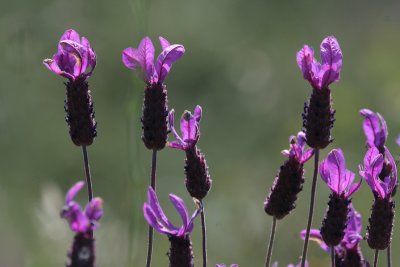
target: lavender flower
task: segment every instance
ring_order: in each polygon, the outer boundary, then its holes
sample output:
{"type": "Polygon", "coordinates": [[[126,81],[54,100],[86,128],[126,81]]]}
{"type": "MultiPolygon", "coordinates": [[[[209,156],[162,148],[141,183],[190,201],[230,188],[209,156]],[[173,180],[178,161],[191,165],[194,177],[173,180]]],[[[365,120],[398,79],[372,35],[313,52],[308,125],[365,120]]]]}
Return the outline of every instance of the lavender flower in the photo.
{"type": "Polygon", "coordinates": [[[367,241],[370,248],[378,250],[384,250],[390,245],[393,226],[394,212],[394,207],[395,205],[392,196],[397,184],[397,169],[393,158],[388,149],[385,146],[385,154],[389,159],[392,168],[390,173],[382,180],[379,176],[381,173],[384,163],[384,157],[376,147],[371,147],[367,152],[364,159],[364,166],[360,166],[360,174],[366,181],[370,187],[373,193],[375,198],[373,203],[371,216],[369,220],[369,225],[367,228],[367,241]]]}
{"type": "MultiPolygon", "coordinates": [[[[362,228],[361,221],[361,215],[353,208],[352,204],[349,205],[348,222],[345,231],[344,237],[340,243],[335,248],[335,262],[337,267],[368,267],[369,263],[363,259],[361,251],[360,241],[363,239],[361,235],[362,228]]],[[[331,248],[325,243],[319,229],[311,229],[310,234],[310,239],[314,241],[319,244],[324,251],[329,252],[331,248]]],[[[301,238],[304,239],[306,234],[306,230],[302,230],[300,234],[301,238]]]]}
{"type": "Polygon", "coordinates": [[[169,147],[182,150],[186,152],[185,169],[186,178],[185,181],[186,187],[191,196],[196,199],[201,200],[207,195],[211,187],[212,183],[208,170],[207,161],[206,163],[205,157],[197,147],[197,143],[200,137],[200,129],[199,125],[202,115],[202,108],[197,104],[193,116],[190,111],[185,111],[182,116],[180,122],[180,126],[182,138],[177,132],[174,126],[174,110],[171,110],[169,114],[169,122],[170,128],[176,139],[176,140],[168,143],[169,147]]]}
{"type": "MultiPolygon", "coordinates": [[[[216,264],[216,267],[226,267],[226,265],[224,264],[216,264]]],[[[237,264],[233,264],[229,267],[239,267],[239,265],[237,264]]]]}
{"type": "Polygon", "coordinates": [[[46,67],[54,73],[63,77],[68,78],[66,85],[67,93],[66,92],[65,108],[67,115],[66,120],[69,126],[69,133],[74,144],[79,146],[92,144],[93,140],[97,135],[96,124],[94,116],[92,96],[86,79],[90,77],[96,65],[96,55],[89,42],[85,37],[80,38],[78,33],[72,29],[66,31],[62,36],[58,45],[58,52],[54,55],[52,59],[45,59],[43,62],[46,67]]]}
{"type": "Polygon", "coordinates": [[[129,47],[123,50],[122,56],[122,60],[127,68],[135,70],[139,69],[141,71],[143,78],[146,83],[144,102],[143,106],[142,125],[143,132],[142,139],[147,148],[153,150],[159,150],[164,148],[167,140],[167,124],[168,104],[166,87],[163,83],[174,62],[181,58],[185,51],[183,45],[177,44],[171,45],[164,37],[159,37],[160,42],[163,50],[158,57],[154,66],[154,57],[155,49],[149,37],[145,37],[141,41],[137,49],[129,47]]]}
{"type": "Polygon", "coordinates": [[[164,235],[167,235],[171,244],[169,255],[170,263],[171,267],[177,266],[188,267],[194,267],[192,246],[189,235],[192,231],[194,226],[193,222],[200,212],[201,211],[201,207],[196,210],[190,218],[189,215],[188,210],[182,199],[175,195],[171,194],[168,196],[171,202],[179,214],[183,222],[182,226],[178,228],[170,222],[164,213],[160,205],[156,194],[150,186],[148,192],[148,202],[143,205],[144,216],[146,220],[155,230],[164,235]]]}
{"type": "Polygon", "coordinates": [[[360,114],[364,117],[363,128],[366,138],[366,142],[369,147],[376,147],[379,149],[380,153],[384,153],[384,146],[388,136],[388,130],[386,122],[383,117],[379,113],[375,113],[368,109],[361,109],[360,114]]]}
{"type": "Polygon", "coordinates": [[[78,267],[82,266],[87,267],[95,267],[95,248],[93,235],[93,231],[98,228],[98,221],[103,217],[102,199],[97,197],[92,199],[86,206],[84,210],[82,211],[81,207],[74,199],[79,192],[84,186],[84,182],[80,181],[73,186],[68,192],[65,199],[65,205],[61,213],[61,217],[66,219],[69,223],[71,230],[76,233],[72,247],[68,255],[70,261],[67,266],[70,267],[78,267]]]}
{"type": "Polygon", "coordinates": [[[314,57],[314,50],[306,44],[297,54],[297,63],[305,79],[309,81],[314,90],[309,100],[304,106],[303,121],[303,125],[307,138],[307,143],[311,148],[324,149],[331,141],[330,130],[333,126],[334,118],[334,111],[331,106],[331,99],[329,85],[339,80],[342,63],[342,53],[336,38],[332,36],[327,36],[322,42],[320,47],[321,53],[322,64],[317,61],[314,57]]]}
{"type": "Polygon", "coordinates": [[[303,167],[304,163],[312,157],[314,152],[313,149],[305,149],[306,140],[304,132],[299,132],[296,139],[296,136],[291,136],[289,140],[290,146],[289,150],[283,150],[282,154],[288,158],[280,168],[279,172],[276,177],[269,194],[264,204],[264,209],[267,214],[281,220],[295,208],[295,202],[297,199],[297,194],[302,190],[302,186],[304,182],[304,171],[303,167]]]}
{"type": "MultiPolygon", "coordinates": [[[[301,260],[297,265],[291,264],[287,265],[287,267],[300,267],[301,265],[301,260]]],[[[271,267],[278,267],[278,262],[274,262],[271,267]]],[[[307,260],[305,263],[305,267],[308,267],[309,266],[307,260]]]]}

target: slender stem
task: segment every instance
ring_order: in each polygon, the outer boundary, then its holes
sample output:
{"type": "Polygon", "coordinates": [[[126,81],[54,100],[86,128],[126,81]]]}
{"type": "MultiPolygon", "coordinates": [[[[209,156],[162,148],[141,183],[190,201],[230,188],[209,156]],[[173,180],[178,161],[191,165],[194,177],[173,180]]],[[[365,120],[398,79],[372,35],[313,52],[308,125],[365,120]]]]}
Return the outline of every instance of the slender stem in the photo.
{"type": "MultiPolygon", "coordinates": [[[[153,228],[149,225],[148,232],[148,250],[146,263],[146,267],[150,267],[151,265],[152,254],[153,244],[153,232],[154,232],[153,228]]],[[[157,150],[153,150],[152,156],[151,175],[151,186],[155,191],[156,189],[156,171],[157,165],[156,167],[157,159],[157,150]]]]}
{"type": "Polygon", "coordinates": [[[331,249],[331,266],[334,267],[335,267],[335,253],[334,246],[332,246],[331,249]]]}
{"type": "Polygon", "coordinates": [[[93,198],[93,190],[91,176],[90,167],[89,162],[87,149],[85,145],[83,145],[82,148],[83,155],[84,161],[84,166],[86,178],[86,180],[88,191],[88,198],[90,202],[93,198]]]}
{"type": "Polygon", "coordinates": [[[390,244],[387,249],[387,265],[388,267],[392,267],[392,263],[391,252],[391,244],[390,244]]]}
{"type": "Polygon", "coordinates": [[[374,262],[373,267],[377,267],[379,252],[378,248],[377,250],[375,250],[374,258],[374,262]]]}
{"type": "Polygon", "coordinates": [[[272,251],[273,245],[276,229],[276,224],[277,220],[276,217],[273,217],[273,220],[271,228],[271,233],[268,248],[267,254],[266,256],[265,267],[269,267],[270,266],[272,251]]]}
{"type": "Polygon", "coordinates": [[[201,215],[202,233],[202,243],[203,261],[203,267],[207,267],[207,245],[206,228],[206,222],[204,206],[202,201],[200,199],[200,203],[202,208],[201,215]]]}
{"type": "Polygon", "coordinates": [[[303,249],[301,267],[304,267],[307,257],[307,253],[310,234],[310,231],[313,217],[314,207],[316,189],[317,181],[318,169],[319,153],[319,149],[314,149],[314,171],[312,183],[311,198],[309,212],[307,227],[305,239],[303,249]]]}

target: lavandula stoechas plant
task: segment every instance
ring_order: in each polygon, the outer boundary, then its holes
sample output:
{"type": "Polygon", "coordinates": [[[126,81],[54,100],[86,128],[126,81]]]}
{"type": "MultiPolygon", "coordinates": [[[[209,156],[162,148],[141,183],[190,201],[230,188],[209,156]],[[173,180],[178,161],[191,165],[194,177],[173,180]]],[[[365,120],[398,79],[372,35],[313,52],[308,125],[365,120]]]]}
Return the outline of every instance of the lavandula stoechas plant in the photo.
{"type": "MultiPolygon", "coordinates": [[[[148,149],[153,151],[152,155],[151,176],[150,186],[156,191],[156,175],[157,151],[162,149],[166,146],[168,131],[167,119],[168,115],[168,107],[167,90],[164,81],[171,68],[173,63],[182,57],[185,51],[184,46],[179,44],[175,44],[171,45],[165,38],[159,37],[162,50],[157,59],[154,66],[154,56],[155,50],[152,42],[148,36],[141,40],[137,49],[130,47],[123,50],[122,57],[122,61],[127,68],[135,70],[139,69],[146,84],[144,91],[143,113],[141,118],[143,134],[142,132],[142,139],[145,145],[148,149]]],[[[151,262],[153,235],[153,228],[149,225],[148,240],[148,244],[147,267],[151,267],[151,262]]]]}
{"type": "Polygon", "coordinates": [[[319,150],[327,147],[332,140],[331,135],[331,130],[334,120],[334,111],[332,107],[331,93],[329,87],[330,84],[339,80],[342,63],[342,52],[336,38],[332,36],[328,36],[322,42],[320,47],[322,63],[319,63],[314,57],[314,50],[306,44],[297,54],[297,63],[303,74],[304,79],[308,80],[313,89],[309,101],[304,105],[303,122],[303,126],[306,136],[307,144],[315,150],[315,155],[314,172],[311,193],[311,198],[306,237],[304,243],[301,267],[304,267],[307,256],[307,252],[309,239],[309,235],[311,227],[314,208],[314,203],[318,170],[319,150]]]}
{"type": "Polygon", "coordinates": [[[328,186],[332,192],[330,195],[330,199],[320,232],[325,244],[332,248],[331,250],[332,256],[332,267],[335,265],[334,247],[340,244],[345,235],[345,231],[348,220],[349,206],[351,202],[351,195],[358,191],[361,185],[361,179],[359,183],[353,183],[355,177],[354,173],[346,169],[344,156],[341,149],[333,149],[328,155],[326,159],[321,162],[319,170],[322,179],[328,186]]]}
{"type": "MultiPolygon", "coordinates": [[[[361,231],[362,231],[361,216],[353,207],[352,204],[349,204],[348,222],[347,223],[343,238],[339,244],[334,248],[335,252],[335,261],[336,267],[370,267],[369,263],[363,258],[361,251],[360,241],[362,240],[361,231]]],[[[325,252],[330,252],[332,248],[325,243],[323,238],[319,229],[311,229],[310,234],[311,240],[316,241],[325,252]]],[[[306,230],[303,230],[300,235],[303,240],[305,238],[306,230]]]]}
{"type": "Polygon", "coordinates": [[[194,109],[194,114],[188,111],[185,111],[182,116],[180,122],[180,126],[182,138],[177,132],[174,126],[174,110],[171,110],[169,114],[169,122],[170,128],[176,139],[168,144],[169,147],[183,150],[186,154],[185,167],[184,167],[186,176],[185,183],[187,189],[192,198],[199,200],[202,209],[201,213],[202,231],[203,255],[203,267],[207,266],[206,230],[205,214],[203,202],[202,200],[207,194],[211,187],[212,181],[209,174],[207,163],[204,156],[197,147],[197,143],[200,137],[200,129],[199,125],[202,115],[202,108],[198,105],[194,109]]]}
{"type": "Polygon", "coordinates": [[[69,134],[74,144],[78,146],[82,146],[83,158],[88,190],[88,194],[89,202],[93,197],[93,192],[88,155],[86,146],[91,145],[94,139],[97,135],[92,99],[87,80],[91,75],[96,65],[96,55],[89,42],[85,37],[80,38],[79,34],[75,31],[71,29],[63,33],[58,45],[58,52],[54,55],[52,59],[45,59],[43,62],[47,68],[56,74],[69,79],[66,83],[66,97],[64,109],[67,113],[66,120],[69,126],[69,134]]]}
{"type": "Polygon", "coordinates": [[[188,210],[183,200],[177,196],[172,194],[169,195],[169,199],[181,217],[183,224],[179,228],[173,225],[168,219],[164,213],[160,205],[155,191],[149,186],[148,193],[148,202],[144,204],[143,208],[144,216],[148,223],[150,225],[157,231],[162,234],[168,236],[170,243],[170,250],[168,254],[170,263],[169,267],[194,267],[192,244],[190,238],[190,234],[194,227],[194,220],[201,211],[201,206],[196,210],[190,218],[189,215],[188,210]]]}
{"type": "Polygon", "coordinates": [[[283,155],[288,158],[281,167],[272,186],[269,194],[264,204],[264,209],[267,214],[273,217],[270,242],[268,248],[265,266],[268,267],[270,263],[277,218],[278,219],[282,219],[292,211],[295,207],[295,202],[297,199],[297,195],[302,189],[304,181],[304,163],[312,157],[314,152],[313,149],[305,149],[306,139],[304,132],[298,132],[297,137],[291,136],[289,140],[290,149],[281,151],[283,155]]]}
{"type": "Polygon", "coordinates": [[[393,226],[394,214],[394,207],[395,205],[392,196],[397,184],[397,169],[393,158],[388,149],[385,146],[385,154],[389,161],[392,167],[390,172],[382,180],[380,177],[384,164],[384,155],[375,147],[368,148],[368,150],[364,158],[364,165],[360,167],[360,174],[366,181],[372,190],[374,197],[374,202],[372,206],[372,211],[367,229],[367,242],[370,248],[375,250],[374,266],[376,266],[378,258],[378,251],[386,249],[390,245],[393,226]]]}
{"type": "Polygon", "coordinates": [[[95,267],[95,246],[94,242],[93,231],[97,229],[98,225],[98,221],[102,218],[103,214],[102,203],[102,199],[97,197],[88,202],[88,203],[83,211],[81,207],[74,199],[84,185],[84,182],[80,181],[75,184],[68,192],[65,199],[65,205],[61,213],[61,217],[66,219],[69,223],[71,229],[75,234],[74,240],[71,249],[68,254],[70,260],[66,267],[95,267]]]}

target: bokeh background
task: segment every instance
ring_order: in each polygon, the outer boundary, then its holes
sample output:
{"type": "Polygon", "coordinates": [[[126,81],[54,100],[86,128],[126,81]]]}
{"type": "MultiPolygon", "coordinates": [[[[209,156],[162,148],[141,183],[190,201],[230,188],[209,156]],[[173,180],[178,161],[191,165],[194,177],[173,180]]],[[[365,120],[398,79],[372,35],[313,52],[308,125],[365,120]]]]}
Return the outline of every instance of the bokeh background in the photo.
{"type": "MultiPolygon", "coordinates": [[[[331,86],[337,118],[333,131],[334,143],[328,148],[341,147],[345,152],[348,168],[356,172],[365,152],[365,142],[358,110],[365,107],[378,111],[385,117],[390,128],[388,146],[396,156],[400,151],[394,140],[400,129],[400,3],[395,1],[321,1],[209,0],[156,0],[152,1],[132,0],[111,1],[107,0],[19,0],[1,2],[0,21],[0,267],[27,267],[64,266],[73,235],[65,222],[59,218],[65,192],[75,181],[84,179],[81,150],[73,145],[68,135],[63,106],[65,90],[62,79],[47,70],[40,62],[56,53],[58,39],[66,29],[73,28],[89,39],[98,56],[98,65],[90,80],[98,124],[98,137],[89,149],[95,194],[104,198],[105,216],[96,235],[98,266],[145,266],[147,227],[141,213],[149,178],[151,153],[145,149],[140,139],[140,116],[144,83],[121,63],[121,51],[128,46],[136,47],[142,37],[149,34],[159,52],[160,47],[156,38],[161,34],[172,42],[185,44],[186,54],[173,68],[166,82],[169,92],[169,104],[178,114],[199,104],[203,107],[200,147],[206,155],[214,185],[205,201],[208,224],[209,266],[219,262],[238,263],[242,266],[263,266],[271,220],[263,211],[263,203],[283,158],[279,151],[288,147],[288,137],[301,129],[301,112],[311,90],[296,65],[295,54],[306,42],[317,50],[322,39],[331,33],[338,38],[344,55],[341,81],[331,86]]],[[[305,226],[309,202],[311,162],[307,164],[306,182],[295,211],[283,221],[279,221],[273,257],[283,266],[298,261],[303,246],[298,234],[305,226]]],[[[183,197],[194,211],[183,183],[183,152],[166,148],[159,155],[158,184],[160,200],[175,223],[180,222],[168,200],[168,193],[172,192],[183,197]]],[[[363,188],[354,197],[354,206],[362,213],[365,230],[373,195],[364,182],[363,188]]],[[[326,185],[319,181],[313,227],[319,227],[325,210],[329,192],[326,185]]],[[[168,238],[156,234],[153,266],[167,266],[168,238]]],[[[328,266],[329,256],[315,244],[311,244],[309,254],[310,267],[328,266]]],[[[400,265],[400,230],[395,226],[393,253],[395,266],[400,265]]],[[[198,228],[192,234],[197,267],[201,265],[200,232],[198,228]]],[[[372,260],[372,254],[363,241],[363,253],[367,259],[372,260]]],[[[83,191],[79,198],[84,204],[87,195],[83,191]]],[[[380,266],[384,266],[384,257],[382,252],[380,266]]]]}

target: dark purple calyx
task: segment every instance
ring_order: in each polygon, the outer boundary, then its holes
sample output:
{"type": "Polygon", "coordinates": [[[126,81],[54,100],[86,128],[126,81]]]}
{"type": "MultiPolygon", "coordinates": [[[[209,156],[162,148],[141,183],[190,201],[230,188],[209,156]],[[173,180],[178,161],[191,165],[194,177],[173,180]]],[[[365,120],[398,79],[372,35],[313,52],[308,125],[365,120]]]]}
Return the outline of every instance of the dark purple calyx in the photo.
{"type": "Polygon", "coordinates": [[[322,238],[329,247],[333,247],[339,245],[345,235],[345,231],[348,219],[349,207],[350,200],[343,195],[339,195],[335,193],[330,193],[330,199],[328,203],[328,207],[323,220],[321,229],[320,230],[322,238]]]}
{"type": "Polygon", "coordinates": [[[170,263],[168,267],[194,267],[193,253],[192,248],[192,244],[190,240],[189,236],[182,237],[178,237],[174,236],[170,235],[172,236],[169,236],[170,246],[170,250],[168,254],[170,263]]]}
{"type": "Polygon", "coordinates": [[[95,267],[95,248],[93,235],[92,231],[88,233],[79,233],[75,235],[71,251],[67,254],[71,261],[67,265],[67,267],[95,267]]]}
{"type": "Polygon", "coordinates": [[[315,149],[322,149],[328,146],[332,141],[331,134],[331,130],[335,121],[334,116],[335,111],[332,107],[331,102],[331,96],[330,89],[326,87],[321,89],[313,89],[309,100],[304,106],[304,111],[302,115],[303,119],[303,128],[306,135],[306,141],[309,146],[315,149]]]}
{"type": "Polygon", "coordinates": [[[302,191],[304,180],[303,173],[304,175],[303,164],[298,162],[294,157],[289,157],[280,168],[280,169],[271,188],[270,192],[264,204],[264,210],[268,215],[273,216],[277,219],[282,219],[292,211],[295,207],[295,201],[297,200],[297,196],[300,191],[302,191]]]}
{"type": "Polygon", "coordinates": [[[87,81],[83,78],[78,78],[72,81],[71,80],[66,83],[66,91],[65,110],[67,114],[66,121],[68,123],[70,136],[74,144],[78,146],[87,146],[92,144],[94,139],[97,135],[96,124],[92,99],[92,98],[87,81]]]}
{"type": "Polygon", "coordinates": [[[367,243],[371,249],[380,250],[384,250],[390,245],[392,233],[394,216],[395,214],[395,203],[390,197],[383,199],[376,196],[373,204],[371,216],[369,219],[369,224],[367,228],[367,243]]]}
{"type": "Polygon", "coordinates": [[[204,156],[196,146],[190,148],[185,150],[186,154],[185,167],[185,172],[186,176],[185,183],[187,189],[191,196],[196,199],[201,200],[206,196],[210,189],[212,184],[212,181],[209,174],[208,169],[207,163],[204,156]]]}
{"type": "Polygon", "coordinates": [[[167,93],[166,86],[158,83],[152,83],[154,84],[147,85],[145,89],[144,94],[143,113],[141,118],[142,126],[142,139],[146,147],[151,150],[160,150],[164,148],[166,144],[167,140],[168,130],[167,122],[168,110],[168,106],[167,93]]]}

